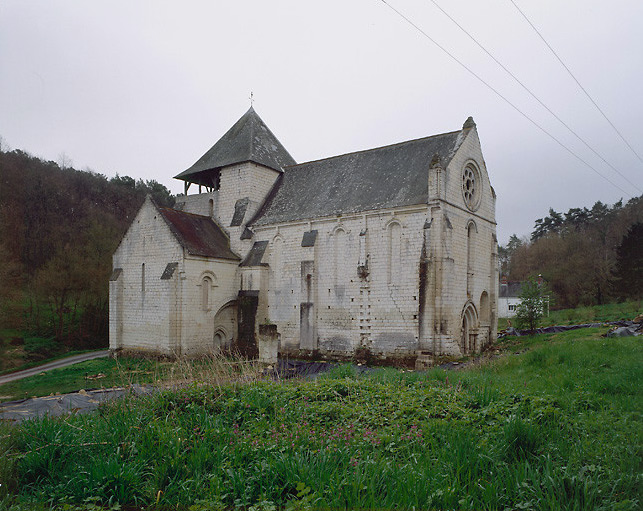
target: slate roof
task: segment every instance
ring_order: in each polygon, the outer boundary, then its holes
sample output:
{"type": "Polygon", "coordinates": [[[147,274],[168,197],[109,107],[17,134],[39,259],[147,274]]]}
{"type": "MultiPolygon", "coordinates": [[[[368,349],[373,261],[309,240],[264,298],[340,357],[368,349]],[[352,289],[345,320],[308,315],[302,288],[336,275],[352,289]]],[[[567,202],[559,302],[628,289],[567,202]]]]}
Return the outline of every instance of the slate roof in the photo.
{"type": "Polygon", "coordinates": [[[288,167],[280,177],[263,207],[251,222],[254,226],[329,216],[354,212],[428,203],[428,181],[427,172],[435,154],[439,157],[441,165],[445,168],[464,139],[466,129],[364,151],[357,152],[288,167]]]}
{"type": "Polygon", "coordinates": [[[266,264],[261,262],[268,244],[268,241],[259,241],[254,243],[251,249],[248,253],[246,257],[240,265],[241,267],[250,266],[263,266],[266,264]]]}
{"type": "Polygon", "coordinates": [[[156,207],[181,245],[192,255],[209,257],[239,261],[240,257],[231,251],[228,237],[223,231],[210,217],[188,213],[169,208],[156,207]]]}
{"type": "Polygon", "coordinates": [[[262,120],[252,107],[195,163],[196,164],[174,177],[185,181],[199,183],[201,180],[199,174],[206,171],[223,167],[229,165],[251,161],[279,171],[286,166],[296,164],[295,161],[262,120]]]}
{"type": "Polygon", "coordinates": [[[514,298],[520,296],[521,292],[522,283],[518,281],[511,281],[506,284],[500,284],[499,289],[499,298],[514,298]]]}

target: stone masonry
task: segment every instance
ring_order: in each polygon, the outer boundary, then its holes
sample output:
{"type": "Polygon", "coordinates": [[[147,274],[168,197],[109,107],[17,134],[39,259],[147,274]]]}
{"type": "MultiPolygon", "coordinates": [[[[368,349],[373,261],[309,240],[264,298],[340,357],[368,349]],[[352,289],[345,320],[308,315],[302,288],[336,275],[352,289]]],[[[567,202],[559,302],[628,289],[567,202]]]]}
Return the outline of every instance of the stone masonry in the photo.
{"type": "Polygon", "coordinates": [[[489,180],[475,124],[470,118],[460,131],[298,165],[251,108],[193,167],[176,177],[206,192],[179,197],[174,210],[165,210],[147,199],[114,256],[114,270],[110,284],[110,348],[168,355],[194,355],[230,347],[254,357],[260,325],[268,325],[279,338],[279,356],[324,356],[346,358],[359,354],[386,359],[416,359],[419,368],[438,355],[474,353],[495,340],[498,290],[495,194],[489,180]]]}

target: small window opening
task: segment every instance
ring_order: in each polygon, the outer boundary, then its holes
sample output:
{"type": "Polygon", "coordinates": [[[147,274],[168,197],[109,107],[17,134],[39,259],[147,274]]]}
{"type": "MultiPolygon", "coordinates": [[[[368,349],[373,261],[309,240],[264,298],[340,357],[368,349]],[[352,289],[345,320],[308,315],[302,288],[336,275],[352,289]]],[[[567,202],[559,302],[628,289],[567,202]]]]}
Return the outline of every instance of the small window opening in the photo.
{"type": "Polygon", "coordinates": [[[211,293],[212,281],[209,277],[204,277],[202,281],[202,308],[205,312],[210,309],[210,297],[211,293]]]}

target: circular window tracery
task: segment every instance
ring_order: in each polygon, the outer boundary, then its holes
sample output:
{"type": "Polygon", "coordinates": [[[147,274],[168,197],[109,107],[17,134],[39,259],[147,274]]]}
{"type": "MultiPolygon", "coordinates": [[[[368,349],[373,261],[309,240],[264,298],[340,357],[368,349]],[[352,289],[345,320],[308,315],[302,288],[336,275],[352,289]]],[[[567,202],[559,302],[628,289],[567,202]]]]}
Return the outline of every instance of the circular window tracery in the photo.
{"type": "Polygon", "coordinates": [[[465,204],[467,208],[473,211],[478,208],[480,200],[481,178],[478,170],[473,164],[468,164],[463,171],[462,181],[462,191],[465,204]]]}

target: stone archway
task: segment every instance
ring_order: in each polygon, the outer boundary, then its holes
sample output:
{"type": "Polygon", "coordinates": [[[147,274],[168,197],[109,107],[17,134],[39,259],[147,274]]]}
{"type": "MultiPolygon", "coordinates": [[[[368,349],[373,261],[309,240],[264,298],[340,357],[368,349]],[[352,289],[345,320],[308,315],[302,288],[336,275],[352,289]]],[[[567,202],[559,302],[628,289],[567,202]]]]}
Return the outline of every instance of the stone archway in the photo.
{"type": "Polygon", "coordinates": [[[468,302],[463,309],[462,318],[462,323],[460,345],[461,353],[464,355],[478,351],[477,339],[479,330],[479,324],[477,311],[472,303],[468,302]]]}
{"type": "Polygon", "coordinates": [[[213,342],[212,346],[215,351],[230,349],[237,335],[236,329],[237,325],[237,302],[234,300],[223,305],[214,316],[213,321],[213,342]]]}
{"type": "Polygon", "coordinates": [[[222,328],[218,328],[215,332],[213,338],[213,347],[216,352],[221,350],[226,347],[228,336],[226,332],[222,328]]]}

